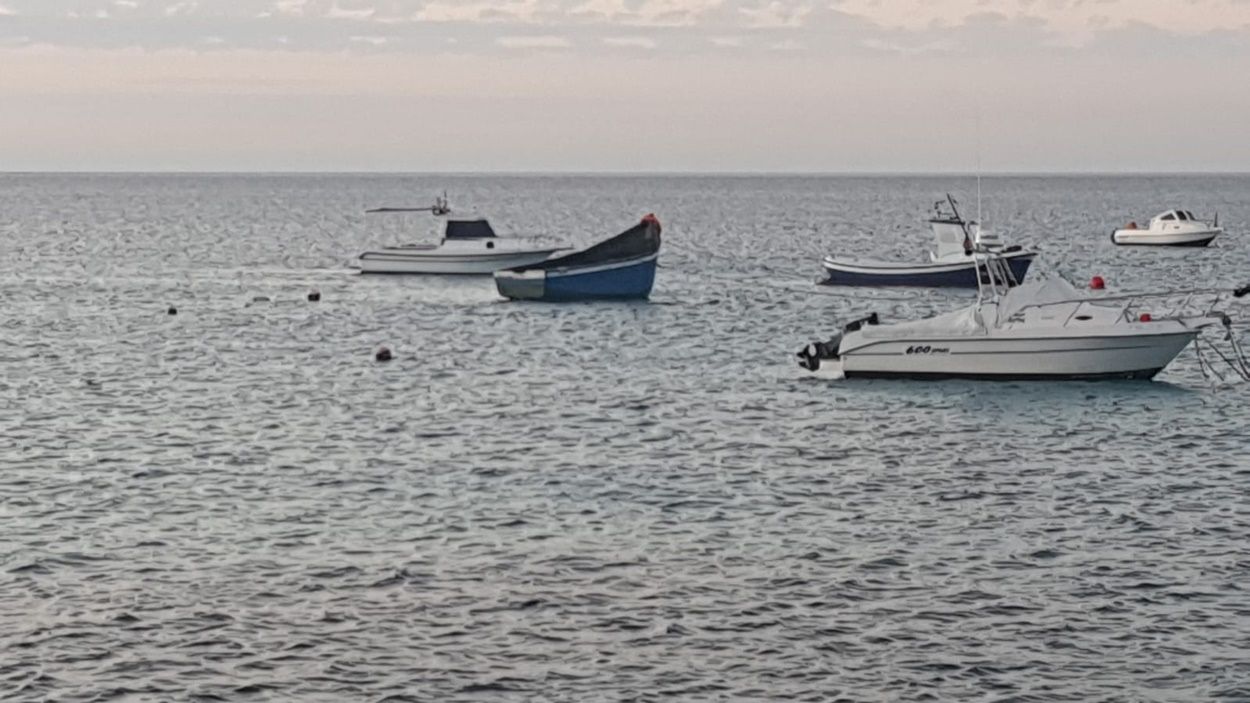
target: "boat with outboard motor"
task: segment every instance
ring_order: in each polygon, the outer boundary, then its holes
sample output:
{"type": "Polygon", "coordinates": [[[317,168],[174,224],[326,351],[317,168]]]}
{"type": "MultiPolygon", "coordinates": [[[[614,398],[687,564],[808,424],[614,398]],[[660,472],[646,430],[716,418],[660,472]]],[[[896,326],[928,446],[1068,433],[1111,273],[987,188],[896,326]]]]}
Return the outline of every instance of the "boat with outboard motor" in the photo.
{"type": "Polygon", "coordinates": [[[570,247],[539,244],[520,238],[499,238],[487,218],[452,214],[445,196],[437,199],[433,206],[416,208],[373,208],[367,213],[397,213],[430,212],[440,221],[442,236],[439,244],[406,244],[363,253],[360,257],[361,273],[411,274],[469,274],[488,275],[500,269],[540,262],[570,247]]]}
{"type": "Polygon", "coordinates": [[[1014,281],[1023,281],[1037,252],[1017,245],[1006,247],[997,235],[985,229],[977,222],[964,220],[959,214],[957,202],[948,193],[945,200],[934,203],[934,216],[928,221],[935,243],[929,254],[930,262],[912,263],[845,259],[830,256],[823,259],[826,276],[823,284],[845,286],[977,287],[977,266],[972,254],[976,247],[997,252],[1011,269],[1014,281]]]}
{"type": "Polygon", "coordinates": [[[498,293],[510,299],[558,302],[600,300],[647,299],[653,286],[661,239],[661,226],[655,215],[646,215],[639,224],[616,236],[583,250],[537,263],[494,272],[498,293]]]}
{"type": "Polygon", "coordinates": [[[823,370],[836,377],[892,377],[920,379],[959,378],[1003,380],[1118,379],[1146,379],[1153,378],[1206,329],[1224,327],[1233,353],[1223,358],[1246,379],[1250,373],[1229,317],[1215,308],[1229,295],[1240,298],[1250,292],[1250,286],[1234,290],[1195,290],[1113,297],[1083,297],[1072,285],[1060,279],[1010,286],[1011,271],[998,253],[978,249],[974,254],[980,271],[977,303],[968,307],[922,320],[883,325],[876,313],[848,324],[830,340],[810,344],[798,353],[800,366],[812,372],[823,370]]]}
{"type": "Polygon", "coordinates": [[[1152,218],[1147,228],[1139,228],[1136,222],[1131,222],[1125,227],[1112,232],[1112,241],[1118,245],[1190,247],[1206,247],[1224,231],[1219,225],[1218,212],[1213,223],[1200,220],[1187,210],[1176,209],[1167,211],[1152,218]]]}

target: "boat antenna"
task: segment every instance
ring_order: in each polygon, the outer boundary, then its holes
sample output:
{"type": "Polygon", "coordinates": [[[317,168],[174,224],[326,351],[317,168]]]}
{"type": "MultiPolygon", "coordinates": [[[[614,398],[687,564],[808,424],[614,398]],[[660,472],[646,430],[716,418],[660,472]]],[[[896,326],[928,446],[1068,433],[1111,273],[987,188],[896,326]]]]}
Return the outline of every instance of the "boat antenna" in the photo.
{"type": "Polygon", "coordinates": [[[977,225],[979,230],[983,227],[982,222],[982,193],[981,182],[982,178],[981,149],[981,130],[979,102],[977,103],[975,117],[976,143],[975,155],[976,161],[977,197],[977,225]]]}

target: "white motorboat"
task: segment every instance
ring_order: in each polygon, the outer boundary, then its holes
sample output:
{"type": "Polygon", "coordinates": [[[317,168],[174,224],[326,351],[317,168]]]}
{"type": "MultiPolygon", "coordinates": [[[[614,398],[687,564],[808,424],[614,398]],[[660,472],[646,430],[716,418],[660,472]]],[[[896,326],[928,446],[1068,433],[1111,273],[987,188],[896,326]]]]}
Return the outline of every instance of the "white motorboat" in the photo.
{"type": "Polygon", "coordinates": [[[1131,222],[1124,228],[1115,230],[1112,235],[1112,241],[1118,245],[1141,245],[1187,247],[1206,247],[1224,230],[1218,224],[1218,214],[1213,224],[1197,219],[1189,210],[1170,210],[1152,218],[1147,228],[1139,228],[1136,222],[1131,222]]]}
{"type": "Polygon", "coordinates": [[[977,266],[973,256],[974,246],[998,251],[1007,263],[1015,282],[1023,281],[1038,252],[1017,245],[1006,246],[996,234],[983,229],[978,222],[964,220],[960,215],[957,202],[948,194],[945,201],[934,203],[935,214],[929,221],[934,243],[927,262],[908,262],[861,260],[826,256],[822,263],[827,275],[823,284],[845,286],[898,286],[975,288],[977,284],[977,266]]]}
{"type": "MultiPolygon", "coordinates": [[[[1009,272],[999,255],[977,251],[982,282],[975,305],[923,320],[882,326],[876,313],[850,324],[831,340],[810,344],[799,352],[800,366],[811,371],[825,370],[835,377],[964,378],[1004,380],[1047,379],[1150,379],[1162,370],[1206,328],[1232,325],[1228,317],[1214,308],[1229,293],[1239,298],[1250,292],[1250,286],[1236,291],[1200,290],[1117,297],[1087,297],[1061,279],[1029,283],[1012,288],[1006,283],[1009,272]]],[[[1228,335],[1239,374],[1250,375],[1235,336],[1228,335]]]]}
{"type": "Polygon", "coordinates": [[[367,211],[371,213],[430,212],[439,219],[443,231],[440,244],[406,244],[363,253],[360,257],[361,273],[412,274],[491,274],[498,270],[542,262],[557,253],[570,248],[538,243],[520,238],[499,238],[487,219],[481,217],[453,215],[444,198],[439,198],[434,206],[421,208],[380,208],[367,211]]]}

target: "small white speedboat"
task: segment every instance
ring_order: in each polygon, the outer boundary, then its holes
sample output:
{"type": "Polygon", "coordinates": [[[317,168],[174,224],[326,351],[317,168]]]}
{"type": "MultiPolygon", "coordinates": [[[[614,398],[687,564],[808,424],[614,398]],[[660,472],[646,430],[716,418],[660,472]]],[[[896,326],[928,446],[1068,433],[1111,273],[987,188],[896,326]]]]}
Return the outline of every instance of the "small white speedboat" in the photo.
{"type": "MultiPolygon", "coordinates": [[[[1232,325],[1230,319],[1213,307],[1228,292],[1239,298],[1250,292],[1250,287],[1229,291],[1186,291],[1122,297],[1083,297],[1068,282],[1058,279],[1010,287],[1005,283],[1009,274],[999,255],[977,252],[983,279],[976,305],[922,320],[882,326],[876,313],[849,324],[829,341],[810,344],[799,352],[800,366],[814,372],[824,369],[836,378],[965,378],[998,380],[1129,379],[1152,379],[1207,328],[1232,325]],[[1200,296],[1210,296],[1209,305],[1191,313],[1183,312],[1200,296]]],[[[1244,378],[1250,372],[1234,335],[1227,336],[1234,353],[1224,356],[1244,378]]]]}
{"type": "Polygon", "coordinates": [[[1148,228],[1139,228],[1136,222],[1130,222],[1127,227],[1115,230],[1112,235],[1112,241],[1118,245],[1141,245],[1185,247],[1206,247],[1224,230],[1218,224],[1218,214],[1214,223],[1208,223],[1197,218],[1188,210],[1170,210],[1151,219],[1148,228]]]}
{"type": "Polygon", "coordinates": [[[371,213],[430,212],[440,220],[442,231],[440,244],[408,244],[366,252],[360,256],[361,273],[410,274],[470,274],[489,275],[499,270],[542,262],[559,252],[566,251],[569,247],[546,245],[519,238],[499,238],[486,218],[453,215],[444,198],[439,198],[434,206],[421,208],[381,208],[367,211],[371,213]]]}

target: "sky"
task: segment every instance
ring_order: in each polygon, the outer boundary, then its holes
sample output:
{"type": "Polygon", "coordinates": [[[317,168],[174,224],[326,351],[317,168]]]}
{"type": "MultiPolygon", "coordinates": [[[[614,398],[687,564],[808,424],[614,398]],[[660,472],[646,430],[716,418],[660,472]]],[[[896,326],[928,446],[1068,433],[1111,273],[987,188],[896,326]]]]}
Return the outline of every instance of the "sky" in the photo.
{"type": "Polygon", "coordinates": [[[1250,172],[1250,0],[0,0],[0,171],[825,172],[1250,172]]]}

